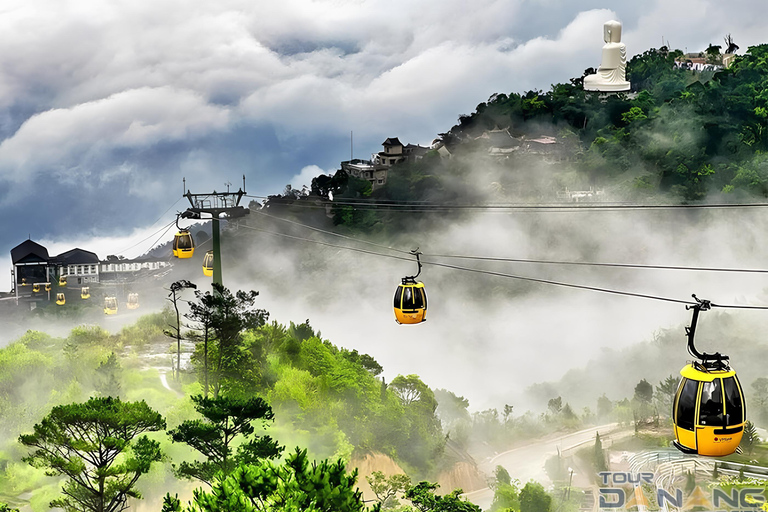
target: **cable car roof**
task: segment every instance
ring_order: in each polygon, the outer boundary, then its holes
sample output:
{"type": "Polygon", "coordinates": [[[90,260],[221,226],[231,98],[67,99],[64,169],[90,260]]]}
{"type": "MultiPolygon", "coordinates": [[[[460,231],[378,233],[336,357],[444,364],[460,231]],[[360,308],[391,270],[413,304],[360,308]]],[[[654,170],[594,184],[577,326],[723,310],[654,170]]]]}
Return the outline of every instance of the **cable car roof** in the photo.
{"type": "Polygon", "coordinates": [[[695,367],[691,364],[688,364],[680,370],[680,374],[684,377],[693,380],[707,382],[711,382],[718,378],[724,378],[736,376],[735,370],[710,370],[704,371],[695,367]]]}

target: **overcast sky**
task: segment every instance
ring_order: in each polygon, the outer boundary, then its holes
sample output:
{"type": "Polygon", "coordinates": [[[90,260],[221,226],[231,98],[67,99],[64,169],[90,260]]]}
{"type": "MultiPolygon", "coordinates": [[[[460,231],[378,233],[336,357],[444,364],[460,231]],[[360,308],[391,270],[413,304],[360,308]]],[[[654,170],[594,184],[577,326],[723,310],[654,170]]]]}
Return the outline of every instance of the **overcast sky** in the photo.
{"type": "MultiPolygon", "coordinates": [[[[245,173],[249,194],[279,193],[287,182],[299,187],[320,172],[333,172],[350,154],[350,132],[354,132],[354,157],[368,158],[388,136],[424,146],[493,93],[546,89],[599,65],[603,22],[616,18],[624,24],[623,38],[630,56],[667,41],[675,48],[700,51],[731,33],[741,49],[764,42],[766,5],[760,0],[612,1],[526,0],[396,0],[172,1],[4,0],[0,5],[0,197],[2,257],[27,237],[50,245],[52,255],[79,245],[103,257],[137,242],[185,206],[181,203],[162,216],[181,196],[183,176],[193,193],[224,189],[226,181],[239,186],[245,173]]],[[[147,249],[148,242],[125,253],[132,258],[147,249]]]]}

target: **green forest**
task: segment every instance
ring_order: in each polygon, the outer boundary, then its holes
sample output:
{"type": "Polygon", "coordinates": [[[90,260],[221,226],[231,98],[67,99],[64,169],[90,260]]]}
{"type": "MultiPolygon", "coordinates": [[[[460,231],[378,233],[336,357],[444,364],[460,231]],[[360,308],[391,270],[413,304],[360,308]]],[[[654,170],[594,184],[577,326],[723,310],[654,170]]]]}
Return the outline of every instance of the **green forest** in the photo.
{"type": "MultiPolygon", "coordinates": [[[[370,356],[334,346],[307,322],[285,326],[269,320],[269,313],[258,307],[258,293],[217,288],[215,293],[196,292],[188,314],[178,324],[172,308],[145,317],[114,335],[93,325],[77,327],[64,339],[33,330],[0,351],[0,502],[11,509],[47,510],[49,505],[69,510],[118,510],[143,496],[162,504],[162,511],[323,510],[480,511],[461,496],[462,489],[438,489],[437,475],[468,456],[483,457],[556,432],[568,432],[612,422],[636,432],[635,441],[648,446],[668,446],[670,436],[669,407],[678,382],[675,374],[655,383],[641,378],[631,396],[617,402],[597,395],[593,406],[578,410],[556,395],[556,388],[538,389],[544,413],[516,412],[513,405],[471,413],[468,400],[446,389],[432,389],[416,375],[400,375],[388,382],[381,378],[383,368],[370,356]],[[364,476],[377,499],[363,502],[357,470],[348,465],[369,452],[389,455],[405,472],[391,475],[376,471],[364,476]],[[194,345],[189,368],[174,372],[176,326],[194,345]],[[189,503],[182,497],[191,486],[195,489],[189,503]]],[[[495,494],[492,510],[534,511],[562,508],[576,511],[583,496],[576,492],[564,499],[568,474],[565,458],[549,460],[546,471],[556,486],[548,490],[536,482],[517,482],[499,465],[489,484],[495,494]]],[[[594,447],[578,453],[582,465],[605,470],[606,458],[598,435],[594,447]]],[[[754,430],[744,441],[745,457],[768,457],[754,430]]],[[[762,381],[752,384],[759,409],[758,420],[764,424],[768,389],[762,381]]]]}
{"type": "MultiPolygon", "coordinates": [[[[689,204],[704,201],[729,203],[768,197],[768,162],[765,155],[768,148],[768,45],[757,45],[735,58],[728,68],[699,72],[674,64],[683,55],[682,51],[655,47],[633,57],[627,64],[627,79],[631,84],[631,92],[606,94],[582,90],[583,77],[572,78],[569,83],[554,84],[549,91],[499,92],[477,106],[473,113],[459,116],[458,123],[440,135],[438,145],[448,150],[450,156],[433,149],[420,160],[396,164],[389,173],[385,184],[373,190],[370,183],[339,169],[334,176],[319,175],[305,194],[289,188],[282,194],[271,196],[266,204],[277,212],[296,201],[334,197],[334,224],[363,232],[398,233],[410,227],[396,215],[389,214],[386,208],[365,209],[365,203],[388,203],[418,202],[427,212],[414,212],[412,218],[429,218],[428,205],[459,205],[513,202],[557,202],[557,192],[564,190],[603,189],[611,201],[669,202],[689,204]],[[555,158],[519,151],[500,158],[488,153],[488,141],[482,135],[489,131],[505,131],[516,138],[554,137],[558,143],[555,158]],[[356,207],[349,204],[350,200],[361,201],[356,207]]],[[[720,58],[718,47],[712,47],[713,63],[720,58]]]]}

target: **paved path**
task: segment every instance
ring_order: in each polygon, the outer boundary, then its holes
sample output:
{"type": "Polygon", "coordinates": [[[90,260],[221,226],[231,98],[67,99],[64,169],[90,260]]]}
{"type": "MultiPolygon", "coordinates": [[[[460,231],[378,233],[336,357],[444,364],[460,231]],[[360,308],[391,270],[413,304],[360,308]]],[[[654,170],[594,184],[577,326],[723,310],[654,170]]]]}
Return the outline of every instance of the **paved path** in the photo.
{"type": "MultiPolygon", "coordinates": [[[[499,454],[479,464],[479,469],[491,476],[496,466],[500,465],[508,471],[512,479],[518,479],[523,485],[530,480],[534,480],[547,487],[552,483],[546,473],[544,466],[547,460],[559,452],[563,453],[594,441],[597,431],[603,438],[610,432],[616,430],[618,424],[614,423],[590,428],[577,432],[533,441],[525,445],[499,454]]],[[[463,496],[485,510],[489,509],[493,499],[493,490],[487,488],[463,494],[463,496]]]]}

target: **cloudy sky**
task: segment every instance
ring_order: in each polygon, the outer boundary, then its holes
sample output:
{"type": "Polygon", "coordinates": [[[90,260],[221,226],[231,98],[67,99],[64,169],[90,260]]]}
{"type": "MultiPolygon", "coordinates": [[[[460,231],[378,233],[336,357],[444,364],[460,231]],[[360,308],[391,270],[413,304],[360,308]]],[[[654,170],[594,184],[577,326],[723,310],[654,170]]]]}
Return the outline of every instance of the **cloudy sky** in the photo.
{"type": "MultiPolygon", "coordinates": [[[[532,0],[385,0],[257,0],[185,1],[5,0],[0,5],[0,211],[5,219],[0,230],[3,262],[11,248],[28,237],[47,244],[53,255],[78,245],[103,257],[144,238],[181,208],[182,177],[194,193],[224,188],[227,181],[238,186],[244,173],[249,194],[262,195],[281,191],[287,182],[299,187],[320,172],[331,172],[350,156],[350,132],[354,132],[354,157],[367,158],[388,137],[425,145],[494,93],[547,89],[599,64],[603,22],[620,19],[630,56],[667,41],[675,48],[700,51],[730,33],[742,51],[765,40],[765,5],[757,0],[612,1],[532,0]]],[[[133,258],[148,248],[145,243],[124,253],[133,258]]]]}

